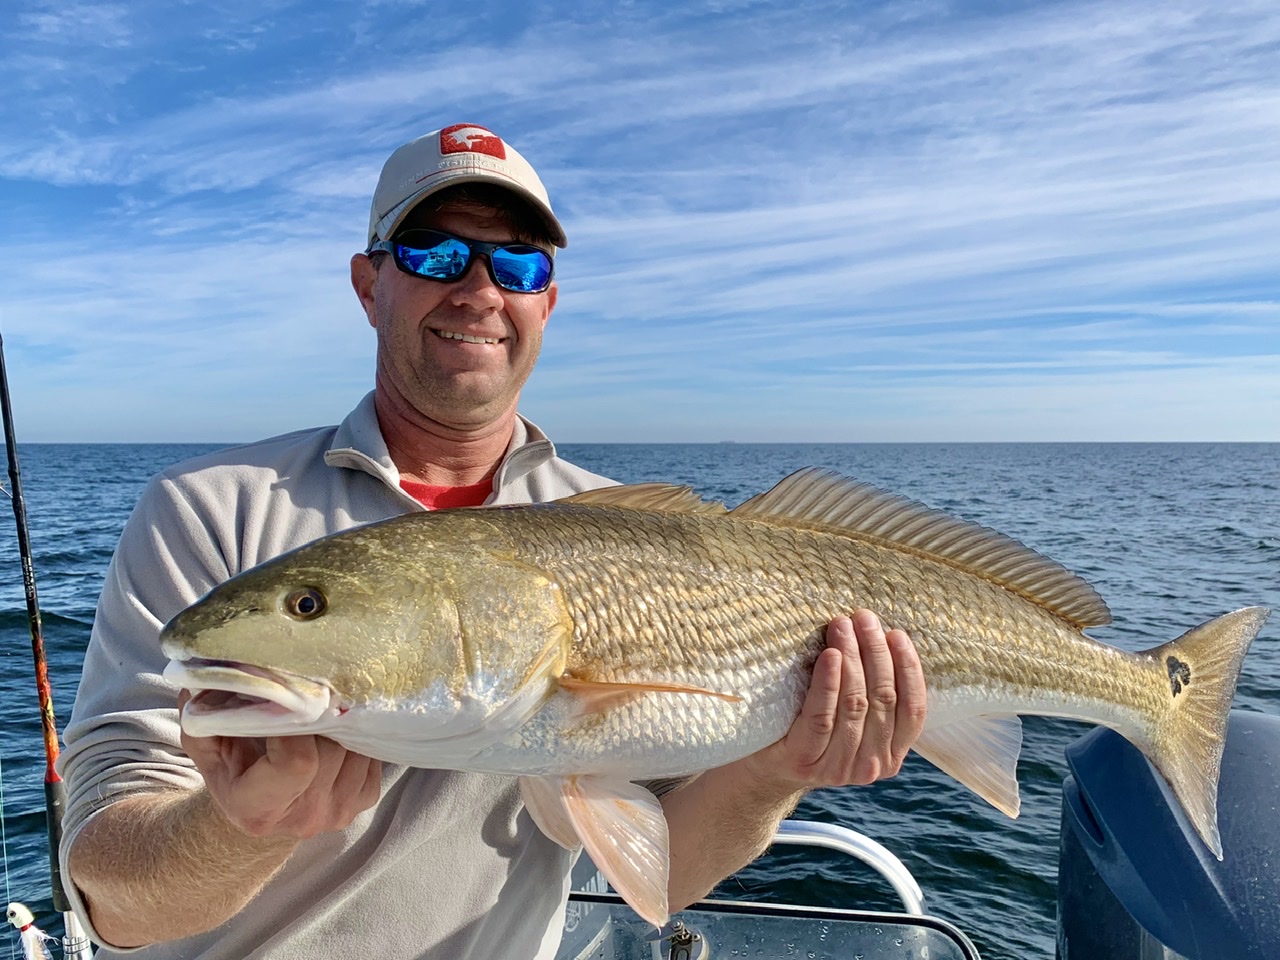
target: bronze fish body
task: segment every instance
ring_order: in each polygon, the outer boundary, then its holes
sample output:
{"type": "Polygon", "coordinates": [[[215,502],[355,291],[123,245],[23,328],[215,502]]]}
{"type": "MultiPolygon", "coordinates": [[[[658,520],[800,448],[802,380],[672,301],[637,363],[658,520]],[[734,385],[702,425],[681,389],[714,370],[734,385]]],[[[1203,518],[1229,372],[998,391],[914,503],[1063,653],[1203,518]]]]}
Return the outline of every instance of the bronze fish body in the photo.
{"type": "Polygon", "coordinates": [[[323,538],[236,576],[174,618],[161,635],[170,681],[193,690],[182,723],[190,735],[323,734],[360,753],[409,765],[517,775],[529,812],[548,835],[570,848],[582,842],[611,882],[645,918],[666,922],[667,835],[659,803],[631,781],[696,773],[748,755],[782,737],[798,712],[828,621],[863,606],[911,635],[926,673],[930,714],[915,750],[1013,817],[1018,813],[1016,770],[1022,713],[1073,718],[1112,727],[1139,747],[1165,776],[1206,844],[1220,857],[1215,794],[1228,712],[1242,660],[1268,611],[1251,607],[1220,617],[1150,650],[1131,654],[1085,637],[1082,629],[1110,622],[1106,605],[1090,586],[1051,560],[994,531],[825,471],[806,469],[733,510],[703,501],[686,488],[657,484],[605,488],[548,504],[409,514],[323,538]]]}

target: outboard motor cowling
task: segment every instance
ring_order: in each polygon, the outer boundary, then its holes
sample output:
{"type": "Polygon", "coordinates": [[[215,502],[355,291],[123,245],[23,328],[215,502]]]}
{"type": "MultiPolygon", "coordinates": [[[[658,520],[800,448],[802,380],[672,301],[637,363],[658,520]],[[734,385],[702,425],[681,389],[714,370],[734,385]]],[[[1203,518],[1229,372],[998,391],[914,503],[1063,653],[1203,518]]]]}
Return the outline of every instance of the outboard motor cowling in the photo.
{"type": "Polygon", "coordinates": [[[1098,728],[1068,746],[1066,753],[1071,774],[1064,782],[1058,892],[1058,960],[1259,960],[1280,957],[1280,717],[1235,710],[1230,716],[1218,796],[1218,818],[1225,859],[1218,861],[1195,832],[1163,779],[1137,749],[1113,731],[1098,728]]]}

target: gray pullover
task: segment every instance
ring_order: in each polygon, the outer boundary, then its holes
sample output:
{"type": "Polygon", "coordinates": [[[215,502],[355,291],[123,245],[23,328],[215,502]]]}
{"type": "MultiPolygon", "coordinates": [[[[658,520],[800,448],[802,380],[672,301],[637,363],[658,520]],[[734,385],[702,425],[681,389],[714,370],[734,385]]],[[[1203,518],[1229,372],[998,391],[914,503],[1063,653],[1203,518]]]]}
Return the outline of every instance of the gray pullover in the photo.
{"type": "MultiPolygon", "coordinates": [[[[139,793],[200,785],[201,777],[180,747],[175,690],[159,677],[166,663],[158,645],[158,631],[173,615],[234,574],[323,535],[422,508],[403,491],[379,429],[370,393],[340,426],[302,431],[222,451],[171,467],[151,480],[128,521],[106,576],[59,768],[69,787],[61,868],[67,873],[67,851],[91,816],[111,803],[139,793]]],[[[541,833],[523,809],[514,778],[385,766],[381,801],[345,830],[303,841],[280,872],[242,912],[212,932],[134,950],[105,948],[99,958],[128,954],[139,960],[218,960],[377,957],[451,960],[550,957],[559,938],[572,856],[541,833]]],[[[539,502],[614,483],[559,459],[551,442],[532,423],[519,419],[508,451],[496,474],[490,503],[539,502]]],[[[77,890],[68,891],[82,919],[87,916],[77,890]]]]}

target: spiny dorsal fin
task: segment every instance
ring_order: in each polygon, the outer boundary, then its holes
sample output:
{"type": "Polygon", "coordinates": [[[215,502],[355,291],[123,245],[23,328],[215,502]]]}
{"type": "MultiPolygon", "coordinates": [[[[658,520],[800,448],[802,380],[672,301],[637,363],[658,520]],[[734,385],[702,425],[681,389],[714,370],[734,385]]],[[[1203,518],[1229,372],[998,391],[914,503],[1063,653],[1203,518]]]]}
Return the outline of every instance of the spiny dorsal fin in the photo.
{"type": "Polygon", "coordinates": [[[806,468],[788,476],[767,492],[757,495],[730,511],[734,518],[749,518],[854,535],[914,550],[984,577],[1024,595],[1080,627],[1110,623],[1109,609],[1091,585],[1065,568],[1015,540],[982,525],[959,519],[910,499],[820,468],[806,468]]]}
{"type": "Polygon", "coordinates": [[[560,499],[557,503],[601,506],[660,512],[704,514],[722,514],[727,511],[722,501],[704,501],[691,487],[652,482],[637,484],[605,487],[583,492],[560,499]]]}

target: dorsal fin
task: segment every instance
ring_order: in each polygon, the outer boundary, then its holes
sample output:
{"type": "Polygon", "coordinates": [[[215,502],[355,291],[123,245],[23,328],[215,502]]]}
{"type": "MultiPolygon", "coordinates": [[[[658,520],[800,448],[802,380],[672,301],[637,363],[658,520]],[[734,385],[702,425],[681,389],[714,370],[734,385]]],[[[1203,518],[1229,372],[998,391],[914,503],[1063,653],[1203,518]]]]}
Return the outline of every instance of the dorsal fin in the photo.
{"type": "Polygon", "coordinates": [[[727,511],[723,502],[703,500],[691,487],[653,482],[648,483],[604,487],[572,495],[555,502],[561,503],[612,507],[660,512],[706,514],[722,514],[727,511]]]}
{"type": "Polygon", "coordinates": [[[731,511],[731,517],[767,520],[771,522],[857,536],[912,550],[981,576],[1024,595],[1082,628],[1110,623],[1109,609],[1091,585],[1064,567],[997,531],[950,515],[910,499],[820,468],[806,468],[789,475],[770,490],[751,498],[731,511]]]}

